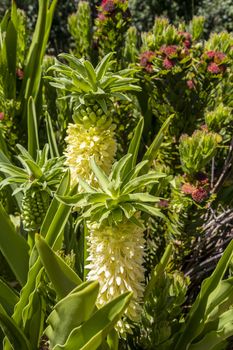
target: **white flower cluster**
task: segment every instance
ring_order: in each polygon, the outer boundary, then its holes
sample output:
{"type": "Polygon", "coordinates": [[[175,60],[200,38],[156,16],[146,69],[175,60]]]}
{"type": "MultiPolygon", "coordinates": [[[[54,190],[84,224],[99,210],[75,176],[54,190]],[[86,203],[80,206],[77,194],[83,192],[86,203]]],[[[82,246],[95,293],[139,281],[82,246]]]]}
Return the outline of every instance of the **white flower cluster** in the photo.
{"type": "MultiPolygon", "coordinates": [[[[126,220],[117,226],[110,227],[110,226],[100,227],[96,224],[89,224],[88,248],[89,254],[88,260],[89,264],[85,267],[90,270],[87,276],[88,280],[98,280],[100,284],[100,289],[97,306],[101,307],[108,302],[118,296],[127,291],[133,291],[133,296],[129,305],[125,313],[127,317],[134,321],[139,321],[141,314],[141,307],[140,303],[142,299],[144,290],[144,270],[143,266],[144,256],[144,247],[145,241],[143,235],[143,229],[128,220],[126,220]]],[[[119,325],[123,323],[120,321],[117,328],[121,331],[119,325]]]]}
{"type": "Polygon", "coordinates": [[[109,127],[107,130],[102,128],[94,127],[87,129],[82,124],[69,124],[67,131],[67,138],[66,136],[67,147],[65,152],[66,160],[65,164],[70,167],[72,183],[77,183],[78,181],[77,175],[81,177],[86,181],[93,186],[96,186],[95,177],[90,167],[89,159],[94,156],[97,164],[107,174],[109,174],[116,153],[117,145],[115,138],[114,127],[109,127]]]}

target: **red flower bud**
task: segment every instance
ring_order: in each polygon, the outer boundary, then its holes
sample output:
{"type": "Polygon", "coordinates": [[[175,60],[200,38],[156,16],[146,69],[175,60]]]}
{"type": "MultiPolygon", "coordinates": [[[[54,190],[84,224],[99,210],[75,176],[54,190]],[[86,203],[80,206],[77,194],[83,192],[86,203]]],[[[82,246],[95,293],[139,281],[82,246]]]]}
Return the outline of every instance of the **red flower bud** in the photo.
{"type": "Polygon", "coordinates": [[[5,117],[4,112],[0,112],[0,120],[3,120],[4,118],[5,117]]]}
{"type": "Polygon", "coordinates": [[[187,80],[186,84],[187,84],[188,89],[192,90],[195,86],[194,81],[192,80],[187,80]]]}
{"type": "Polygon", "coordinates": [[[172,60],[166,57],[163,61],[163,67],[168,70],[172,68],[175,64],[172,60]]]}
{"type": "Polygon", "coordinates": [[[216,63],[212,62],[208,65],[207,69],[210,73],[214,74],[218,74],[222,72],[222,71],[218,65],[216,63]]]}
{"type": "Polygon", "coordinates": [[[170,58],[174,57],[177,53],[177,49],[178,49],[177,45],[173,45],[165,46],[165,45],[161,47],[160,50],[161,52],[169,58],[170,58]]]}
{"type": "Polygon", "coordinates": [[[192,194],[196,189],[196,187],[195,187],[189,183],[186,183],[182,185],[181,189],[183,193],[188,194],[192,194]]]}
{"type": "Polygon", "coordinates": [[[200,203],[205,200],[208,196],[208,192],[203,188],[199,188],[195,189],[192,193],[192,199],[197,202],[200,203]]]}

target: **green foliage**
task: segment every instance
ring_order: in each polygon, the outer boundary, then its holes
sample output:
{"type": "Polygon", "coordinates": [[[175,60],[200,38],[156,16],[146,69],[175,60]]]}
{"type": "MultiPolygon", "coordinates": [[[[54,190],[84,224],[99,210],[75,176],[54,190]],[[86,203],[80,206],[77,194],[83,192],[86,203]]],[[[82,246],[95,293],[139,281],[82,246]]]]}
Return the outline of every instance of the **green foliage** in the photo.
{"type": "Polygon", "coordinates": [[[90,58],[91,53],[90,48],[91,50],[91,26],[92,22],[91,17],[91,11],[89,3],[85,1],[80,1],[78,5],[77,12],[69,16],[68,21],[68,28],[74,40],[75,46],[73,51],[74,55],[79,58],[83,57],[90,58]]]}
{"type": "Polygon", "coordinates": [[[130,100],[124,92],[131,91],[141,91],[140,87],[134,84],[138,80],[131,77],[134,72],[134,69],[127,69],[114,73],[108,70],[114,63],[112,59],[113,53],[110,53],[104,57],[94,69],[93,65],[87,60],[80,60],[69,54],[63,54],[59,56],[69,62],[69,66],[57,61],[53,67],[50,67],[59,75],[56,77],[50,77],[51,85],[59,89],[65,90],[67,93],[66,97],[70,99],[71,104],[74,105],[74,122],[83,124],[88,128],[92,125],[103,126],[107,128],[111,123],[111,118],[107,119],[108,107],[113,98],[120,100],[130,100]]]}
{"type": "Polygon", "coordinates": [[[198,130],[193,133],[191,137],[187,135],[182,135],[180,141],[179,150],[181,162],[183,168],[186,173],[194,174],[204,169],[206,165],[216,153],[218,145],[222,138],[217,134],[211,133],[204,130],[198,130]]]}

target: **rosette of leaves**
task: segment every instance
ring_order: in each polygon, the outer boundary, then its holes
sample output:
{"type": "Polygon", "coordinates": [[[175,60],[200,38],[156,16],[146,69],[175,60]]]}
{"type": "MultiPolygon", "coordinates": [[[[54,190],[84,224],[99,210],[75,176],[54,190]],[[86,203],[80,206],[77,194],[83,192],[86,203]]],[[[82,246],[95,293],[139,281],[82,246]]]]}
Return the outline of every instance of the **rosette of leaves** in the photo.
{"type": "Polygon", "coordinates": [[[21,191],[23,192],[23,197],[21,205],[21,217],[24,229],[27,231],[32,231],[39,230],[45,216],[50,203],[53,192],[59,183],[64,170],[63,165],[64,158],[55,157],[50,159],[48,155],[49,150],[49,146],[45,145],[42,151],[38,151],[36,160],[35,161],[23,146],[17,144],[17,146],[21,154],[17,156],[18,161],[21,163],[22,167],[16,166],[8,162],[1,161],[0,164],[1,168],[1,172],[8,176],[1,183],[1,187],[13,184],[17,184],[16,190],[14,190],[13,195],[21,191]]]}
{"type": "Polygon", "coordinates": [[[125,34],[130,25],[131,16],[128,7],[128,0],[103,0],[98,8],[98,15],[95,21],[95,29],[94,39],[96,43],[100,59],[110,52],[115,51],[116,57],[120,60],[123,47],[124,47],[125,34]]]}
{"type": "MultiPolygon", "coordinates": [[[[133,297],[126,312],[126,316],[133,321],[139,321],[141,313],[141,304],[144,288],[143,284],[144,280],[144,246],[145,242],[143,234],[145,228],[144,224],[143,213],[161,218],[165,218],[157,205],[159,198],[149,194],[147,187],[159,182],[165,175],[154,171],[148,171],[148,159],[144,158],[140,163],[136,162],[142,128],[142,120],[138,125],[127,154],[113,165],[111,172],[108,176],[102,171],[93,158],[90,161],[91,167],[99,186],[96,189],[79,177],[79,182],[83,192],[73,196],[57,196],[60,201],[76,208],[84,209],[77,222],[85,220],[89,231],[88,238],[88,264],[86,268],[90,270],[87,276],[88,280],[98,280],[100,284],[100,294],[96,305],[101,306],[127,290],[133,291],[133,297]]],[[[118,331],[123,334],[129,330],[129,325],[123,321],[118,324],[118,331]]]]}
{"type": "Polygon", "coordinates": [[[180,139],[179,150],[180,158],[183,170],[189,174],[194,174],[199,172],[203,170],[208,163],[216,153],[219,146],[219,142],[221,141],[221,136],[218,134],[204,130],[197,130],[190,136],[186,135],[182,135],[180,139]]]}
{"type": "Polygon", "coordinates": [[[77,175],[81,176],[90,183],[94,184],[94,177],[89,165],[89,160],[91,156],[95,156],[96,161],[107,174],[109,172],[115,156],[117,144],[115,139],[114,126],[112,123],[111,110],[112,102],[118,100],[130,100],[126,93],[129,91],[140,91],[140,87],[134,84],[138,80],[131,77],[135,70],[127,69],[114,73],[108,70],[115,64],[112,58],[113,52],[104,57],[102,61],[94,68],[90,62],[82,59],[80,60],[71,55],[66,54],[62,54],[61,57],[67,60],[68,64],[64,64],[58,61],[52,68],[56,72],[56,77],[50,77],[51,84],[57,88],[66,91],[68,98],[73,106],[73,118],[76,124],[70,124],[67,131],[67,135],[66,164],[70,167],[71,173],[72,181],[77,183],[77,175]]]}

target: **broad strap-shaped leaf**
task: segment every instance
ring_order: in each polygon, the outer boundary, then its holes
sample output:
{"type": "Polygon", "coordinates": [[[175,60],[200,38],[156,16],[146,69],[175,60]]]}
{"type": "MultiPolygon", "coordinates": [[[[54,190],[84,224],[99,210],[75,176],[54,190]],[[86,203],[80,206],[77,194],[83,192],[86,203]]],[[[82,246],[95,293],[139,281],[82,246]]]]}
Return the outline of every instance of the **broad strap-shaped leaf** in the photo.
{"type": "Polygon", "coordinates": [[[8,286],[1,278],[0,280],[0,303],[6,311],[9,316],[10,316],[13,314],[14,308],[19,298],[18,296],[13,289],[8,286]]]}
{"type": "MultiPolygon", "coordinates": [[[[190,345],[189,348],[191,350],[212,350],[216,349],[217,345],[222,343],[233,335],[233,309],[231,309],[220,315],[220,316],[218,320],[215,321],[217,322],[212,322],[212,328],[210,325],[209,331],[207,330],[204,334],[203,338],[195,343],[190,345]]],[[[223,349],[227,348],[225,346],[221,348],[223,349]]]]}
{"type": "Polygon", "coordinates": [[[185,350],[191,343],[202,331],[204,327],[204,323],[206,316],[206,310],[210,294],[215,291],[218,287],[233,256],[233,239],[229,244],[225,250],[223,255],[219,261],[216,267],[211,276],[204,280],[202,284],[200,292],[193,305],[190,311],[186,321],[184,325],[181,329],[179,337],[176,342],[174,350],[185,350]]]}
{"type": "Polygon", "coordinates": [[[46,242],[41,236],[37,234],[35,240],[36,247],[39,253],[41,260],[58,296],[61,299],[65,297],[68,294],[75,288],[82,283],[82,282],[78,275],[66,264],[64,260],[60,257],[50,248],[46,242]]]}
{"type": "Polygon", "coordinates": [[[57,345],[52,348],[54,350],[66,350],[70,349],[91,350],[96,350],[100,346],[107,335],[113,328],[122,315],[128,305],[130,300],[132,296],[132,292],[126,292],[108,303],[100,309],[93,314],[89,319],[77,328],[74,328],[69,337],[64,345],[57,345]]]}
{"type": "Polygon", "coordinates": [[[15,228],[8,215],[5,211],[1,203],[0,204],[0,249],[5,258],[9,265],[12,271],[21,285],[22,287],[26,283],[27,279],[27,275],[29,266],[29,247],[25,239],[20,235],[16,232],[15,228]]]}
{"type": "MultiPolygon", "coordinates": [[[[55,349],[57,344],[61,345],[65,344],[72,331],[89,319],[95,308],[95,304],[98,294],[99,290],[99,286],[98,282],[94,281],[89,281],[81,284],[69,293],[66,297],[61,300],[55,305],[54,309],[47,319],[48,326],[45,332],[49,339],[51,349],[55,349]]],[[[77,348],[79,348],[77,343],[77,348]]]]}
{"type": "MultiPolygon", "coordinates": [[[[14,350],[18,349],[31,350],[32,346],[29,342],[27,338],[24,334],[20,328],[11,317],[7,315],[6,311],[3,308],[1,304],[0,305],[0,325],[2,329],[2,330],[8,339],[12,346],[14,350]]],[[[4,350],[7,348],[5,347],[4,346],[4,350]]]]}

